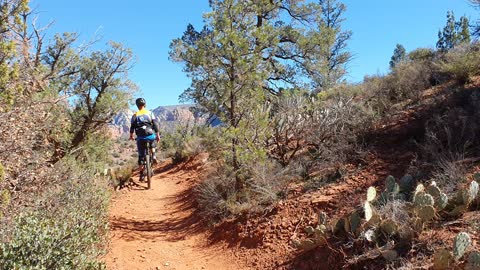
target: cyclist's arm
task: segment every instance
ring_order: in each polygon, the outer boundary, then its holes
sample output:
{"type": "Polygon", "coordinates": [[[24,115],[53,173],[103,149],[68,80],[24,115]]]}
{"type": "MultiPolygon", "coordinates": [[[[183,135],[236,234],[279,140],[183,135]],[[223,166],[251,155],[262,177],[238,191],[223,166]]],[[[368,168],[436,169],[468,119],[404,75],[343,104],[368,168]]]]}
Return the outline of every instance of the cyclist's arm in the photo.
{"type": "Polygon", "coordinates": [[[133,138],[135,128],[134,124],[134,120],[135,116],[134,114],[131,119],[130,132],[129,140],[134,140],[134,136],[133,138]]]}
{"type": "Polygon", "coordinates": [[[155,115],[154,115],[152,111],[152,120],[153,128],[156,134],[156,139],[158,143],[160,140],[160,129],[159,122],[155,115]]]}

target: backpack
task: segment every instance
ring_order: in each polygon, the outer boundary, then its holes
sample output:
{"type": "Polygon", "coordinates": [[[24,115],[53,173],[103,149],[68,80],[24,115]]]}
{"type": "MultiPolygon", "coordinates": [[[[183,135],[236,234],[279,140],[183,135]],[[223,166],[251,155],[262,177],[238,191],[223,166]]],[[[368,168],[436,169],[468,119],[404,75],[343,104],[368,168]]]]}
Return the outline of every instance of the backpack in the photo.
{"type": "Polygon", "coordinates": [[[141,114],[143,115],[139,115],[135,116],[134,125],[135,123],[135,132],[137,136],[139,136],[143,137],[151,135],[155,133],[153,127],[153,119],[151,119],[151,115],[149,114],[141,114]]]}

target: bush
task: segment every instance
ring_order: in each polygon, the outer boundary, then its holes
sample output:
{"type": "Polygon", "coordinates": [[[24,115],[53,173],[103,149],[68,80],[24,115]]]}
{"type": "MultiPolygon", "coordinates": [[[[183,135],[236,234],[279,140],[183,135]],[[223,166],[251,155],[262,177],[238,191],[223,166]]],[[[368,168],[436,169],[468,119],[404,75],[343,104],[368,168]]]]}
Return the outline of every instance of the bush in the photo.
{"type": "Polygon", "coordinates": [[[101,179],[94,179],[92,174],[77,176],[73,172],[63,171],[69,174],[69,180],[65,181],[61,187],[50,191],[32,207],[25,209],[14,220],[12,224],[2,224],[0,231],[2,237],[0,245],[0,269],[97,269],[102,268],[102,264],[98,262],[98,257],[102,254],[103,246],[107,230],[108,219],[107,212],[109,197],[107,190],[106,182],[101,179]]]}
{"type": "Polygon", "coordinates": [[[443,60],[438,63],[440,71],[444,73],[449,77],[456,80],[458,83],[463,84],[470,82],[472,77],[476,75],[480,75],[480,43],[475,43],[471,45],[467,44],[460,45],[449,51],[445,54],[443,60]]]}
{"type": "Polygon", "coordinates": [[[196,188],[198,207],[206,220],[217,220],[228,217],[262,212],[272,203],[282,196],[285,186],[288,172],[282,168],[278,163],[270,162],[251,164],[248,169],[243,167],[244,175],[241,176],[246,178],[247,187],[239,192],[236,191],[236,182],[235,175],[232,169],[225,165],[218,168],[214,171],[203,181],[196,188]]]}

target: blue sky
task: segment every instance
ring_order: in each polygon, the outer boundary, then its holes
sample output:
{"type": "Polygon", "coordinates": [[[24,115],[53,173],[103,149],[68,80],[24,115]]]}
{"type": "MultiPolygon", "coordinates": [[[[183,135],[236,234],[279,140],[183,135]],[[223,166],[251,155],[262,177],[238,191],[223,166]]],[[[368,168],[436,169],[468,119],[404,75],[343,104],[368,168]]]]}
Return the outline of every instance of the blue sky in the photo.
{"type": "MultiPolygon", "coordinates": [[[[103,37],[102,44],[110,40],[121,42],[132,49],[138,59],[129,77],[139,86],[150,107],[178,104],[178,96],[191,84],[182,70],[181,65],[168,60],[169,45],[172,39],[180,37],[186,28],[187,24],[191,23],[198,27],[202,27],[202,13],[209,11],[208,0],[144,1],[112,0],[88,0],[76,1],[54,0],[31,0],[31,5],[39,15],[39,23],[44,25],[53,20],[55,24],[49,29],[48,33],[69,32],[79,32],[82,40],[89,40],[97,33],[103,37]]],[[[437,31],[445,25],[447,11],[453,10],[457,18],[463,15],[475,20],[480,16],[479,11],[474,9],[467,0],[408,0],[400,1],[378,0],[344,0],[347,7],[343,28],[354,32],[348,47],[355,57],[349,65],[349,72],[347,79],[352,82],[362,81],[363,76],[388,72],[388,63],[396,44],[400,43],[409,51],[419,47],[434,47],[437,39],[437,31]]]]}

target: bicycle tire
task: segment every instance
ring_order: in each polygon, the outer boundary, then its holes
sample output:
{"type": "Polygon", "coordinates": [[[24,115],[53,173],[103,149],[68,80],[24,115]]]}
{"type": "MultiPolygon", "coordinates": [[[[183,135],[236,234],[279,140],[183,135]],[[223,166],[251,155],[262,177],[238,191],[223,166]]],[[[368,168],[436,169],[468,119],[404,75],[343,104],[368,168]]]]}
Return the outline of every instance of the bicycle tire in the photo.
{"type": "Polygon", "coordinates": [[[147,181],[147,189],[150,189],[151,187],[152,168],[151,166],[150,155],[147,154],[146,157],[146,165],[147,181]]]}

